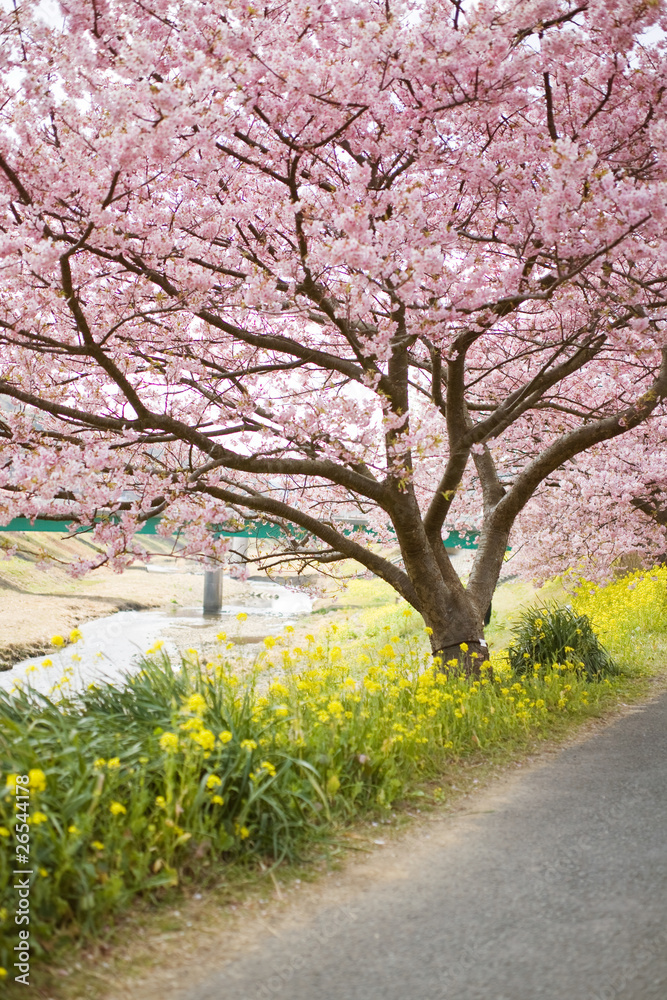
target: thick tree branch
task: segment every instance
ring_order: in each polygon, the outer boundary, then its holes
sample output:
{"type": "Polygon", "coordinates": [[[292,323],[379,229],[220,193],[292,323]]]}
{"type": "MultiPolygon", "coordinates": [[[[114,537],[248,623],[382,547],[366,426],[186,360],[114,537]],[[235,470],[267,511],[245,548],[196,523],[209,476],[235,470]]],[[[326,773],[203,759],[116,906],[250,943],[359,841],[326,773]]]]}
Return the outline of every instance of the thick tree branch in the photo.
{"type": "Polygon", "coordinates": [[[667,348],[662,348],[660,370],[650,389],[621,412],[581,426],[557,439],[524,469],[487,518],[480,536],[478,552],[467,588],[479,607],[488,607],[515,519],[528,502],[540,484],[559,467],[596,444],[613,439],[645,421],[667,396],[667,348]]]}
{"type": "Polygon", "coordinates": [[[547,124],[549,135],[555,143],[558,139],[558,134],[555,122],[554,113],[553,97],[550,80],[550,73],[544,72],[543,76],[547,116],[547,124]]]}
{"type": "MultiPolygon", "coordinates": [[[[440,534],[466,467],[471,448],[498,436],[530,409],[536,406],[548,389],[561,382],[569,375],[579,370],[597,355],[604,342],[604,337],[597,337],[585,346],[579,347],[569,359],[549,369],[552,359],[531,379],[512,393],[486,418],[474,424],[468,419],[463,384],[463,367],[455,382],[451,373],[457,369],[451,363],[448,379],[448,397],[447,412],[450,431],[450,457],[424,519],[425,525],[430,538],[434,538],[440,534]]],[[[486,459],[482,465],[489,488],[498,493],[486,459]]]]}

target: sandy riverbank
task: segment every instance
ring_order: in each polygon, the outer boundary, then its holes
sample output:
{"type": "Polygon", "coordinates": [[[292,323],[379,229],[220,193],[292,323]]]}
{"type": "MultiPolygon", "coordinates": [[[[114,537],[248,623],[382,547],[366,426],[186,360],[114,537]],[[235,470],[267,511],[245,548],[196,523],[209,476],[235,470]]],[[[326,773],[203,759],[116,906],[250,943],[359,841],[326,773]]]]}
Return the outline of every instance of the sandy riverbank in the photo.
{"type": "MultiPolygon", "coordinates": [[[[120,575],[102,567],[80,579],[71,578],[65,565],[83,554],[90,555],[85,542],[66,540],[51,534],[27,534],[15,537],[20,541],[20,551],[11,558],[0,561],[0,669],[7,669],[21,659],[42,654],[51,648],[50,638],[55,634],[64,634],[88,621],[124,610],[201,606],[203,595],[203,569],[197,565],[174,560],[160,550],[160,542],[152,543],[156,555],[149,566],[135,565],[120,575]],[[38,560],[42,551],[51,556],[52,562],[44,569],[38,567],[38,560]]],[[[226,581],[227,592],[242,593],[243,585],[235,581],[226,581]]]]}
{"type": "MultiPolygon", "coordinates": [[[[77,579],[68,572],[67,565],[78,558],[90,556],[91,545],[83,539],[74,540],[50,533],[27,533],[22,535],[4,535],[5,539],[18,543],[18,551],[11,558],[0,559],[0,671],[9,669],[22,660],[52,651],[51,638],[55,635],[67,635],[74,628],[120,611],[162,609],[167,619],[174,619],[173,627],[166,621],[162,637],[180,651],[194,646],[206,656],[218,648],[216,633],[223,630],[235,641],[244,644],[259,644],[265,635],[279,632],[285,623],[274,604],[277,594],[266,594],[268,579],[261,574],[243,583],[224,574],[223,599],[225,605],[251,606],[253,611],[246,622],[238,623],[232,613],[204,621],[197,615],[203,601],[204,570],[202,566],[169,555],[170,543],[150,537],[141,541],[153,555],[149,565],[136,564],[120,575],[104,567],[77,579]],[[40,565],[40,556],[48,556],[47,566],[40,565]]],[[[314,609],[335,608],[339,602],[333,586],[330,598],[315,601],[314,609]]],[[[296,624],[302,615],[297,609],[301,602],[295,602],[296,624]]],[[[304,622],[298,632],[308,630],[304,622]]]]}

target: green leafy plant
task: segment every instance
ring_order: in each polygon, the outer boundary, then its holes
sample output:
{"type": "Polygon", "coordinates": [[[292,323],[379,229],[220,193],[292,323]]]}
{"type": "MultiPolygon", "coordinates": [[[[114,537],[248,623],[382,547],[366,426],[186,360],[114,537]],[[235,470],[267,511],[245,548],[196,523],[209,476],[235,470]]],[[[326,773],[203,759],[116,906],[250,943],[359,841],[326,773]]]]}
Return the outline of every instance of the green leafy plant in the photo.
{"type": "Polygon", "coordinates": [[[507,651],[508,660],[514,673],[521,675],[533,673],[536,667],[542,671],[551,669],[553,664],[568,664],[575,670],[591,680],[617,673],[618,669],[610,654],[600,642],[587,615],[578,613],[570,607],[554,603],[529,607],[517,617],[511,631],[513,637],[507,651]]]}

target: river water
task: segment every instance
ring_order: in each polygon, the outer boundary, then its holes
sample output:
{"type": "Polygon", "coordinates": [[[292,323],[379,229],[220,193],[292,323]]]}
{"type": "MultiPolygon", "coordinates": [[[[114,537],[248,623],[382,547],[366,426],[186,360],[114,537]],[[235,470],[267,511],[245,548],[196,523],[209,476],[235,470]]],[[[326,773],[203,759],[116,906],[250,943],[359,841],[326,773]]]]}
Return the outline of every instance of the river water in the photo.
{"type": "Polygon", "coordinates": [[[267,581],[252,581],[247,592],[224,604],[219,615],[203,615],[201,608],[178,608],[173,611],[124,611],[85,623],[80,628],[83,638],[78,642],[40,657],[33,657],[16,664],[12,670],[0,673],[0,686],[10,691],[18,682],[43,693],[49,693],[69,672],[68,691],[99,681],[116,681],[137,668],[139,658],[158,641],[163,641],[164,649],[173,657],[190,647],[205,653],[221,648],[216,637],[221,632],[252,650],[257,648],[265,636],[279,633],[286,625],[295,625],[312,611],[312,599],[304,593],[267,581]],[[248,616],[242,622],[236,616],[242,613],[248,616]]]}

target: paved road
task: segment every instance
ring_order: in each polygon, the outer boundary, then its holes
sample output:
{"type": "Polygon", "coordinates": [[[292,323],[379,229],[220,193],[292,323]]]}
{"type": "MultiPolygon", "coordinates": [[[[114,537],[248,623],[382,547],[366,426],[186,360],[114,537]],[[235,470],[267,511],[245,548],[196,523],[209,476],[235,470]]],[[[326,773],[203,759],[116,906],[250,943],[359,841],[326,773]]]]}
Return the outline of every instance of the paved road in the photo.
{"type": "Polygon", "coordinates": [[[667,1000],[667,697],[662,697],[515,779],[502,793],[481,793],[480,812],[433,825],[433,836],[396,863],[387,855],[387,876],[351,895],[347,904],[323,907],[312,923],[264,940],[253,954],[226,964],[222,955],[219,974],[183,994],[184,1000],[541,1000],[667,1000]]]}

